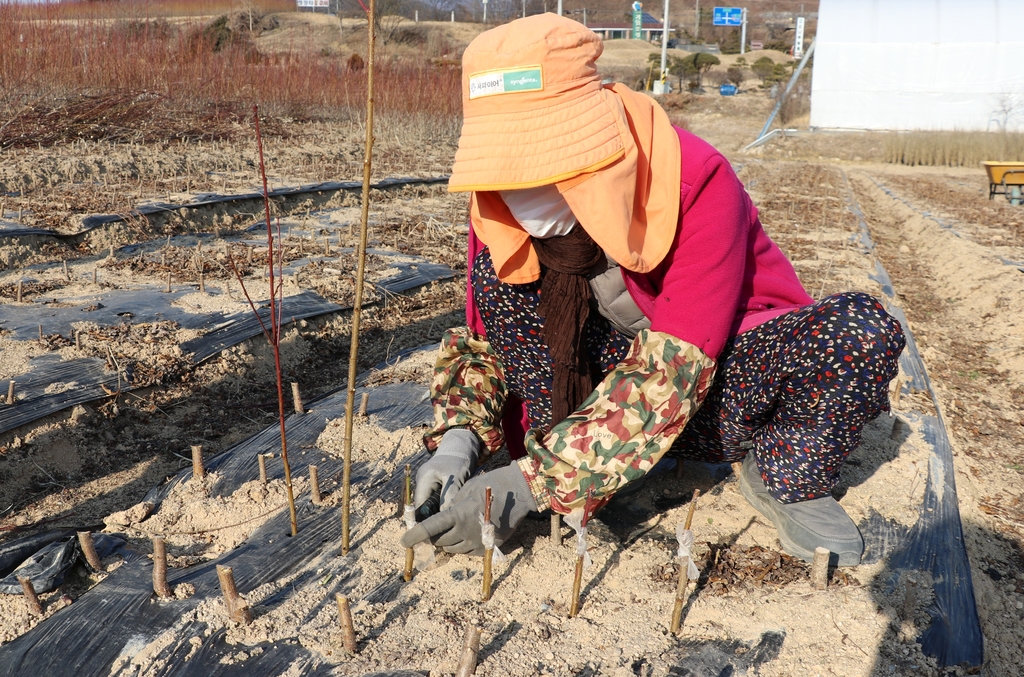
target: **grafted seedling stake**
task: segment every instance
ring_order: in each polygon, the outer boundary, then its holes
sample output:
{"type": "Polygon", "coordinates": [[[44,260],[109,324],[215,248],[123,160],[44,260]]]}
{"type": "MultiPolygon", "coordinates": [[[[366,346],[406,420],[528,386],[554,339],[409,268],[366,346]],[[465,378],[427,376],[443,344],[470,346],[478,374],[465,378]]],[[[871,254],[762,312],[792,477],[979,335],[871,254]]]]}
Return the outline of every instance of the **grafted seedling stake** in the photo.
{"type": "Polygon", "coordinates": [[[96,551],[91,532],[87,531],[79,531],[77,534],[80,545],[89,567],[98,572],[103,571],[101,561],[96,551]]]}
{"type": "Polygon", "coordinates": [[[477,626],[470,626],[467,630],[459,665],[456,673],[456,677],[470,677],[475,674],[476,670],[482,632],[481,628],[477,626]]]}
{"type": "Polygon", "coordinates": [[[691,499],[683,531],[690,533],[689,544],[683,545],[683,535],[680,535],[680,550],[681,556],[680,571],[670,630],[671,634],[675,635],[679,632],[681,625],[681,617],[686,598],[686,591],[689,579],[689,572],[692,565],[692,558],[689,552],[689,548],[692,544],[692,533],[690,529],[697,500],[700,495],[700,489],[695,489],[691,499]]]}
{"type": "Polygon", "coordinates": [[[354,654],[358,652],[358,647],[352,619],[348,597],[337,592],[336,598],[339,614],[339,622],[341,626],[344,647],[349,652],[354,654]]]}
{"type": "Polygon", "coordinates": [[[18,576],[18,580],[23,590],[24,595],[26,599],[26,603],[31,614],[39,616],[43,615],[43,608],[30,578],[18,576]]]}
{"type": "Polygon", "coordinates": [[[818,547],[815,550],[811,568],[810,576],[812,587],[815,589],[823,590],[827,588],[828,580],[828,567],[831,552],[826,548],[818,547]]]}
{"type": "Polygon", "coordinates": [[[162,598],[169,598],[173,594],[167,580],[167,565],[166,548],[164,539],[158,536],[153,538],[153,568],[152,572],[153,584],[153,588],[156,595],[162,598]]]}
{"type": "MultiPolygon", "coordinates": [[[[415,524],[415,516],[413,504],[411,465],[406,464],[405,469],[404,498],[403,520],[407,529],[411,529],[415,524]]],[[[407,547],[405,555],[405,565],[403,578],[407,582],[412,581],[415,552],[414,547],[407,547]]]]}
{"type": "Polygon", "coordinates": [[[487,601],[491,598],[492,578],[492,567],[494,539],[494,528],[490,521],[491,514],[492,492],[492,487],[485,487],[485,500],[482,526],[482,540],[485,547],[483,562],[482,601],[487,601]]]}
{"type": "Polygon", "coordinates": [[[193,474],[194,478],[201,480],[205,478],[205,470],[202,453],[203,447],[200,445],[192,445],[191,449],[193,468],[193,474]]]}
{"type": "Polygon", "coordinates": [[[578,614],[579,608],[579,599],[581,587],[583,571],[587,556],[586,547],[586,530],[591,514],[591,505],[593,489],[589,488],[587,492],[580,528],[578,535],[577,547],[578,555],[575,569],[569,617],[574,617],[578,614]]]}
{"type": "Polygon", "coordinates": [[[316,465],[310,465],[309,468],[310,480],[311,500],[314,505],[320,505],[322,502],[322,497],[319,484],[318,475],[318,469],[316,465]]]}
{"type": "Polygon", "coordinates": [[[267,475],[266,458],[264,454],[258,454],[259,477],[261,484],[267,484],[268,479],[267,475]]]}
{"type": "Polygon", "coordinates": [[[252,613],[246,601],[238,592],[233,576],[233,568],[217,564],[216,568],[226,607],[230,620],[245,625],[251,624],[253,618],[252,613]]]}
{"type": "Polygon", "coordinates": [[[368,46],[366,66],[367,85],[366,130],[363,171],[362,197],[359,241],[357,245],[357,267],[352,316],[350,354],[347,389],[342,492],[342,555],[348,555],[350,538],[350,495],[352,435],[354,418],[355,392],[358,362],[359,336],[368,233],[368,218],[373,140],[374,66],[375,20],[376,0],[368,0],[368,46]]]}

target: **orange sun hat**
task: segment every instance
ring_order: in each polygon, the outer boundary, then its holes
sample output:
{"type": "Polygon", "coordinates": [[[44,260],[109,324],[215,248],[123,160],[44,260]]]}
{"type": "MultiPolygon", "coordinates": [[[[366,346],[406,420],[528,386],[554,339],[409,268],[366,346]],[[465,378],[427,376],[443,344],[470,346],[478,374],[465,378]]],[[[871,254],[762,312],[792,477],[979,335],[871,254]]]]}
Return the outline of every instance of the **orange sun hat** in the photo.
{"type": "Polygon", "coordinates": [[[595,64],[604,49],[601,37],[578,22],[549,13],[519,19],[482,33],[467,47],[463,57],[463,127],[449,184],[449,192],[472,192],[470,215],[475,234],[489,247],[497,276],[504,282],[516,284],[537,280],[541,269],[530,237],[513,218],[498,192],[555,184],[580,224],[606,253],[629,271],[651,272],[665,257],[674,239],[678,224],[680,193],[680,145],[676,133],[663,109],[648,96],[618,84],[603,86],[595,64]]]}
{"type": "Polygon", "coordinates": [[[578,22],[549,13],[532,16],[496,27],[476,37],[463,54],[462,92],[464,121],[449,185],[451,192],[513,190],[556,183],[609,164],[623,155],[622,135],[629,132],[615,96],[603,88],[595,63],[604,49],[601,38],[578,22]]]}

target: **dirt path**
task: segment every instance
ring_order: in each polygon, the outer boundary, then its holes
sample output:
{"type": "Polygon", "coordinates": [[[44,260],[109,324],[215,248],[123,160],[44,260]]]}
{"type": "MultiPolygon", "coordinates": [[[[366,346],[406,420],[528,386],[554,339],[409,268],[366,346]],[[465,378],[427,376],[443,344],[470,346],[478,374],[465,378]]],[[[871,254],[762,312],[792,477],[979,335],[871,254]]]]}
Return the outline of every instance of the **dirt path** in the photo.
{"type": "Polygon", "coordinates": [[[873,179],[885,181],[886,176],[872,169],[849,171],[854,189],[866,216],[881,259],[888,269],[930,372],[954,449],[958,494],[983,630],[986,637],[986,666],[992,674],[1012,674],[1024,663],[1022,617],[1024,602],[1024,504],[1024,472],[1019,453],[1024,439],[1024,276],[1017,268],[1002,263],[1000,255],[1020,255],[1020,249],[989,246],[997,223],[983,227],[956,221],[961,236],[881,190],[873,179]],[[979,237],[981,244],[967,236],[979,237]]]}

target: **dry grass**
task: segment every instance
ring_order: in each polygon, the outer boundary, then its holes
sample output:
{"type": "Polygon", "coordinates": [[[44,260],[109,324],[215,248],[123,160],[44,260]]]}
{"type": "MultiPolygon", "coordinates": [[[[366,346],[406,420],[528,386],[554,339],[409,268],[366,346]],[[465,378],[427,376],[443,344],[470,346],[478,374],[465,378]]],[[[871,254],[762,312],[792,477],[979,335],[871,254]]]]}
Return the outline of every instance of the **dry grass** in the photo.
{"type": "Polygon", "coordinates": [[[133,19],[167,17],[212,16],[246,10],[262,13],[295,11],[294,0],[248,0],[244,3],[240,0],[134,0],[130,2],[100,2],[88,0],[74,0],[57,4],[42,4],[23,7],[25,17],[35,19],[79,20],[84,19],[133,19]]]}
{"type": "MultiPolygon", "coordinates": [[[[321,54],[307,50],[260,52],[252,38],[275,25],[259,16],[253,25],[247,13],[213,19],[188,18],[170,23],[155,12],[164,3],[141,6],[155,9],[153,15],[111,18],[100,15],[70,20],[64,5],[24,7],[0,5],[0,128],[0,147],[20,147],[85,139],[148,141],[163,139],[211,139],[228,137],[244,121],[254,102],[268,115],[295,120],[362,120],[367,76],[364,69],[352,70],[342,55],[321,54]]],[[[395,60],[378,63],[375,103],[383,121],[407,120],[419,125],[453,125],[460,116],[459,70],[422,61],[395,60]]],[[[209,9],[215,3],[195,3],[209,9]]]]}
{"type": "Polygon", "coordinates": [[[946,166],[977,166],[980,162],[989,160],[1018,161],[1024,160],[1024,133],[1001,132],[997,133],[952,131],[948,132],[923,132],[892,133],[887,136],[885,146],[885,158],[887,162],[914,166],[919,165],[946,166]]]}

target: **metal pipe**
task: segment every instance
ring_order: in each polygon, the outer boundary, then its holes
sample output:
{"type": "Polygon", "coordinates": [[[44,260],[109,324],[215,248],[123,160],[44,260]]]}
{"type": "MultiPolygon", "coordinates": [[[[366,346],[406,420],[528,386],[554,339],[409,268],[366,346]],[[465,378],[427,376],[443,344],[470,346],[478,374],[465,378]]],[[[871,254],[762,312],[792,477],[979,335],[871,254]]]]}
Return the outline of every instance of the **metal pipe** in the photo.
{"type": "Polygon", "coordinates": [[[661,80],[663,84],[662,89],[662,94],[666,93],[664,85],[667,79],[667,48],[669,28],[669,6],[670,0],[665,0],[663,20],[662,43],[660,69],[661,80]]]}
{"type": "Polygon", "coordinates": [[[813,54],[816,43],[816,36],[800,63],[798,67],[794,72],[787,86],[766,122],[758,137],[758,140],[765,136],[778,113],[782,105],[797,81],[801,73],[809,59],[813,54]]]}

